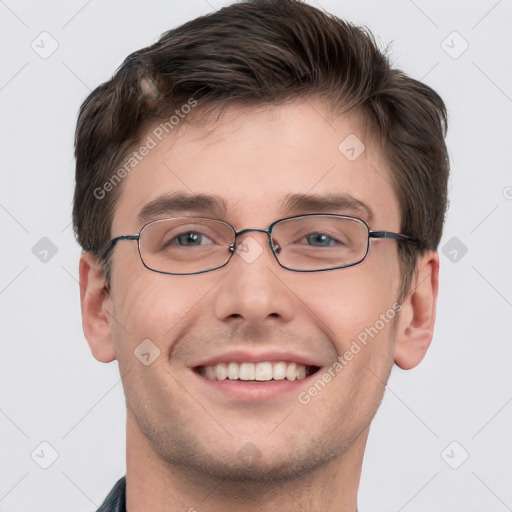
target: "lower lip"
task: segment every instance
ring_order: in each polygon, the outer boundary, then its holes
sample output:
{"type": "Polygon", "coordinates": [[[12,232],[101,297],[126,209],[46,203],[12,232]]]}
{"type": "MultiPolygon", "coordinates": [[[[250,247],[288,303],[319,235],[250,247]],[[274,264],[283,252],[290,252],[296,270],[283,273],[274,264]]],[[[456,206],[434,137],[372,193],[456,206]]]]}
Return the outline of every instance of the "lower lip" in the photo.
{"type": "Polygon", "coordinates": [[[311,380],[317,375],[318,371],[311,375],[299,380],[291,381],[286,379],[278,381],[274,380],[270,381],[249,381],[231,380],[227,379],[223,380],[213,380],[203,377],[195,371],[193,372],[211,391],[216,391],[231,398],[248,401],[257,401],[267,399],[294,392],[297,394],[303,389],[308,386],[311,380]]]}

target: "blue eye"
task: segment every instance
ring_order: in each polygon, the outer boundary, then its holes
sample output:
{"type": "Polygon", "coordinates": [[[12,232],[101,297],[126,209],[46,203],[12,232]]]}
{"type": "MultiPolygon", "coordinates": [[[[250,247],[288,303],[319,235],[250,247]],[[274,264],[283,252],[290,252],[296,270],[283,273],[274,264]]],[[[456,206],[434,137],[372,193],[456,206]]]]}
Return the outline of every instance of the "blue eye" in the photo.
{"type": "Polygon", "coordinates": [[[193,232],[189,232],[183,233],[174,237],[170,242],[171,244],[175,240],[179,241],[178,245],[187,246],[193,246],[204,245],[199,243],[204,239],[211,241],[212,240],[202,233],[197,232],[193,232]]]}
{"type": "Polygon", "coordinates": [[[314,233],[316,234],[309,235],[306,237],[309,243],[313,242],[314,247],[314,242],[319,242],[321,247],[324,247],[336,245],[337,240],[336,240],[328,235],[326,235],[322,233],[314,233]],[[324,242],[333,242],[328,244],[323,246],[324,242]]]}

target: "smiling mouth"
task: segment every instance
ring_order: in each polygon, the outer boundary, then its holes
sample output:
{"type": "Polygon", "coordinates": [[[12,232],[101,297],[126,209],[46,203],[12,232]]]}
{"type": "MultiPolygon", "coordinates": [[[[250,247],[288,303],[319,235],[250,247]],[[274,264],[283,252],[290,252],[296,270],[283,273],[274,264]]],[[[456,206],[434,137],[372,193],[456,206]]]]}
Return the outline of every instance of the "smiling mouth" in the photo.
{"type": "Polygon", "coordinates": [[[271,362],[260,362],[256,363],[246,362],[222,362],[212,366],[200,366],[195,368],[195,371],[208,380],[216,380],[220,381],[224,380],[252,382],[266,382],[288,380],[288,381],[301,380],[317,372],[320,367],[299,364],[294,362],[278,361],[271,362]]]}

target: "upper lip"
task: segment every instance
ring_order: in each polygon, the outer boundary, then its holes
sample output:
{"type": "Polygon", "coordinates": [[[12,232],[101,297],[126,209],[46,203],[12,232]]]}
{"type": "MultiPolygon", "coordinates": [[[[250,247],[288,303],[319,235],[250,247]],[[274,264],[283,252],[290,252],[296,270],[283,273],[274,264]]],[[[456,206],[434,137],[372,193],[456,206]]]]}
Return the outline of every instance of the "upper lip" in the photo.
{"type": "Polygon", "coordinates": [[[207,359],[202,360],[196,364],[193,364],[192,367],[196,367],[213,366],[222,362],[226,363],[233,362],[241,363],[246,362],[256,363],[263,362],[279,362],[277,361],[293,362],[307,366],[315,366],[319,367],[324,366],[312,356],[296,352],[275,350],[256,351],[232,350],[214,356],[207,359]]]}

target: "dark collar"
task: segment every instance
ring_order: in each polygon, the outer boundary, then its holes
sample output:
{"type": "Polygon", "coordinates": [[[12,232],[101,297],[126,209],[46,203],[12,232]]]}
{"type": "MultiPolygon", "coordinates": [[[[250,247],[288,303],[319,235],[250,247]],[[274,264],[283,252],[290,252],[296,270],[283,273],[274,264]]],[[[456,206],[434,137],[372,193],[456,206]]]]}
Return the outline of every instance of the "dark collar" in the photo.
{"type": "Polygon", "coordinates": [[[122,477],[115,485],[97,512],[126,512],[126,482],[125,477],[122,477]]]}

